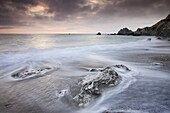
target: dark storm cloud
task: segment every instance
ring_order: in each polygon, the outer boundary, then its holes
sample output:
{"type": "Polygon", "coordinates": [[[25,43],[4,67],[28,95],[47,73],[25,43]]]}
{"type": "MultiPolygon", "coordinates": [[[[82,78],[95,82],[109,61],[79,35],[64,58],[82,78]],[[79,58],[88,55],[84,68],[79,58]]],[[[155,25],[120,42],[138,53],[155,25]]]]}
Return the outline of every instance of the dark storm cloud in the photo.
{"type": "Polygon", "coordinates": [[[138,16],[146,16],[146,14],[149,15],[153,16],[158,15],[160,15],[170,13],[170,0],[118,0],[120,1],[116,0],[106,0],[111,2],[108,3],[110,4],[105,5],[105,7],[100,12],[100,14],[112,16],[112,15],[127,16],[131,17],[138,16]]]}
{"type": "Polygon", "coordinates": [[[82,4],[82,5],[86,3],[85,0],[60,0],[52,1],[54,0],[50,0],[46,2],[49,6],[50,10],[49,8],[49,11],[54,12],[60,13],[64,15],[67,14],[72,14],[80,12],[84,10],[88,10],[89,9],[88,5],[86,9],[85,5],[84,7],[79,6],[82,4]]]}
{"type": "Polygon", "coordinates": [[[35,13],[34,17],[29,17],[29,15],[27,15],[27,11],[33,7],[39,5],[45,5],[49,8],[46,11],[46,13],[52,13],[54,14],[54,18],[52,19],[59,20],[64,20],[68,18],[72,17],[76,14],[87,12],[87,13],[92,11],[96,8],[89,5],[88,5],[86,0],[1,0],[0,3],[0,25],[21,25],[28,24],[24,22],[24,19],[30,19],[34,20],[37,19],[42,20],[46,19],[46,16],[42,15],[36,15],[35,13]]]}
{"type": "Polygon", "coordinates": [[[81,14],[85,16],[87,13],[91,13],[97,10],[98,8],[99,7],[95,7],[90,4],[88,4],[88,0],[49,0],[44,2],[49,6],[49,8],[48,12],[56,14],[55,15],[55,19],[58,20],[63,20],[68,18],[72,18],[77,15],[81,15],[81,14]]]}
{"type": "Polygon", "coordinates": [[[49,15],[53,15],[50,18],[56,21],[64,21],[71,18],[71,19],[76,20],[77,15],[78,16],[82,16],[84,20],[88,20],[89,18],[96,17],[102,17],[107,19],[110,17],[114,17],[118,16],[120,17],[125,16],[131,18],[129,17],[140,16],[151,15],[155,16],[156,15],[161,16],[164,14],[168,14],[170,11],[170,0],[0,0],[0,25],[3,26],[12,26],[10,25],[17,26],[29,25],[29,22],[33,22],[37,20],[40,21],[49,18],[49,15]],[[45,14],[39,14],[39,12],[34,14],[28,14],[28,11],[33,7],[37,6],[38,5],[43,5],[47,7],[43,13],[45,14]],[[91,17],[88,16],[90,15],[91,17]]]}
{"type": "Polygon", "coordinates": [[[0,3],[0,25],[23,25],[27,24],[22,21],[22,19],[26,16],[25,14],[26,9],[27,11],[28,6],[33,6],[38,4],[39,3],[35,2],[37,0],[1,0],[0,3]]]}

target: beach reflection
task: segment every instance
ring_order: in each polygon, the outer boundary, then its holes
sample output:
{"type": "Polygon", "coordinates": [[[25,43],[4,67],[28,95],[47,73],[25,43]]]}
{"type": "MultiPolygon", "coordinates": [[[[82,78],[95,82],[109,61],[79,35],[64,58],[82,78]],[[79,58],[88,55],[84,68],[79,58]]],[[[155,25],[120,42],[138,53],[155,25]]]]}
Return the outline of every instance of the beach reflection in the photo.
{"type": "Polygon", "coordinates": [[[55,46],[54,42],[55,44],[55,39],[50,37],[47,35],[33,35],[32,39],[30,41],[33,48],[44,49],[50,48],[55,46]]]}

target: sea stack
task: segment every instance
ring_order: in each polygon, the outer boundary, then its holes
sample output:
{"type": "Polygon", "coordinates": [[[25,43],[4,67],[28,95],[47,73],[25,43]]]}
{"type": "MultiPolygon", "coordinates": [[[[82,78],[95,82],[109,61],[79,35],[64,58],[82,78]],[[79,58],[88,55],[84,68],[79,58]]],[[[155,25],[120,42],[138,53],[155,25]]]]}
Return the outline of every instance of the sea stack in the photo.
{"type": "Polygon", "coordinates": [[[101,35],[101,33],[99,32],[95,35],[101,35]]]}

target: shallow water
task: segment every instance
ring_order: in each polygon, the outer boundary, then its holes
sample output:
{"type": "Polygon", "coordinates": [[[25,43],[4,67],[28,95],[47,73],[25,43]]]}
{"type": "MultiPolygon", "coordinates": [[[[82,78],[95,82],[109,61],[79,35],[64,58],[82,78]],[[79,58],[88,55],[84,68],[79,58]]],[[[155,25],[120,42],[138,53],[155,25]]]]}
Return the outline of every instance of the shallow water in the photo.
{"type": "Polygon", "coordinates": [[[169,48],[160,48],[156,46],[162,46],[169,45],[169,42],[156,40],[155,37],[145,37],[123,36],[119,36],[103,35],[99,36],[93,35],[0,35],[0,99],[1,97],[0,106],[0,111],[7,113],[57,113],[66,113],[70,112],[75,113],[89,113],[87,112],[99,113],[107,110],[111,112],[145,113],[166,113],[170,112],[170,101],[169,97],[170,93],[170,76],[168,70],[164,71],[160,70],[161,65],[153,65],[152,61],[141,63],[139,57],[134,58],[133,63],[129,55],[142,53],[147,55],[148,53],[161,54],[170,54],[169,48]],[[91,102],[86,107],[80,108],[74,104],[73,99],[74,95],[78,93],[78,85],[79,79],[87,75],[95,75],[98,73],[91,73],[84,68],[100,68],[106,66],[116,65],[117,64],[121,64],[125,65],[133,71],[127,73],[123,73],[119,70],[117,70],[122,78],[121,82],[117,86],[103,90],[101,96],[91,102]],[[36,77],[29,77],[22,80],[11,77],[11,75],[25,69],[29,71],[41,69],[49,66],[52,70],[44,74],[40,74],[36,77]],[[147,38],[152,38],[152,40],[148,42],[147,38]]]}

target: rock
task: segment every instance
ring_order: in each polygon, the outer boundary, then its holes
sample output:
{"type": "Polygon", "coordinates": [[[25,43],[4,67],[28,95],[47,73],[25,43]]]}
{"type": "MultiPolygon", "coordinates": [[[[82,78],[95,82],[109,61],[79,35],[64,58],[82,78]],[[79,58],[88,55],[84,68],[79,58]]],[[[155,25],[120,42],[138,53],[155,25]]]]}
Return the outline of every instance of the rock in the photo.
{"type": "Polygon", "coordinates": [[[117,34],[118,35],[133,35],[133,31],[128,29],[129,28],[124,28],[120,30],[117,34]]]}
{"type": "Polygon", "coordinates": [[[158,22],[152,26],[151,27],[139,28],[135,31],[133,35],[138,36],[144,36],[142,35],[149,36],[160,36],[165,38],[170,37],[170,13],[166,18],[158,22]]]}
{"type": "Polygon", "coordinates": [[[155,34],[156,33],[152,33],[151,35],[151,29],[148,27],[144,27],[146,28],[139,28],[135,31],[133,35],[138,36],[144,35],[147,36],[151,36],[155,34]]]}
{"type": "Polygon", "coordinates": [[[104,113],[110,113],[112,112],[106,111],[101,112],[104,113]]]}
{"type": "Polygon", "coordinates": [[[166,19],[170,19],[170,13],[166,18],[166,19]]]}
{"type": "Polygon", "coordinates": [[[146,39],[149,41],[151,41],[151,38],[146,39]]]}
{"type": "Polygon", "coordinates": [[[99,71],[97,69],[93,68],[89,69],[90,73],[91,72],[99,71]]]}
{"type": "Polygon", "coordinates": [[[115,67],[120,68],[122,68],[126,70],[127,71],[131,71],[129,68],[124,65],[115,65],[115,67]]]}
{"type": "Polygon", "coordinates": [[[110,35],[118,35],[115,33],[110,33],[112,34],[107,34],[110,35]]]}
{"type": "Polygon", "coordinates": [[[50,67],[46,67],[45,69],[50,70],[51,68],[50,67]]]}
{"type": "MultiPolygon", "coordinates": [[[[98,71],[98,74],[94,75],[89,75],[84,77],[80,83],[81,85],[80,93],[77,94],[73,99],[77,102],[80,107],[88,105],[89,102],[97,97],[101,95],[102,92],[100,91],[104,88],[112,87],[117,85],[119,83],[118,81],[120,80],[120,76],[118,74],[114,69],[115,66],[111,67],[106,67],[102,69],[100,68],[98,69],[94,69],[94,67],[92,72],[94,71],[98,71]]],[[[121,65],[118,65],[121,67],[125,69],[126,70],[125,66],[121,65]]]]}
{"type": "Polygon", "coordinates": [[[59,99],[60,98],[64,96],[68,93],[68,89],[62,89],[64,90],[56,91],[56,95],[59,99]]]}
{"type": "Polygon", "coordinates": [[[139,28],[135,31],[134,32],[132,31],[127,28],[125,28],[121,29],[118,33],[118,35],[127,35],[142,36],[154,36],[163,37],[164,39],[166,38],[170,38],[170,13],[166,18],[161,20],[155,24],[149,27],[139,28]]]}
{"type": "Polygon", "coordinates": [[[11,75],[11,77],[12,77],[16,79],[23,79],[31,77],[35,77],[36,75],[36,77],[45,75],[47,72],[50,72],[54,69],[50,67],[46,67],[44,68],[37,68],[33,69],[25,68],[27,69],[22,69],[19,71],[11,75]]]}
{"type": "MultiPolygon", "coordinates": [[[[125,112],[113,112],[105,110],[106,111],[101,112],[104,113],[125,113],[125,112]]],[[[126,113],[130,113],[131,112],[127,112],[126,113]]]]}
{"type": "Polygon", "coordinates": [[[160,37],[156,38],[159,40],[162,40],[162,38],[160,37]]]}
{"type": "Polygon", "coordinates": [[[101,35],[101,33],[99,32],[95,35],[101,35]]]}
{"type": "Polygon", "coordinates": [[[162,63],[154,62],[151,64],[158,66],[164,66],[162,63]]]}
{"type": "Polygon", "coordinates": [[[7,109],[8,108],[13,107],[11,106],[13,105],[9,103],[4,105],[7,109]]]}
{"type": "Polygon", "coordinates": [[[83,107],[83,103],[81,103],[80,102],[79,107],[83,107]]]}

